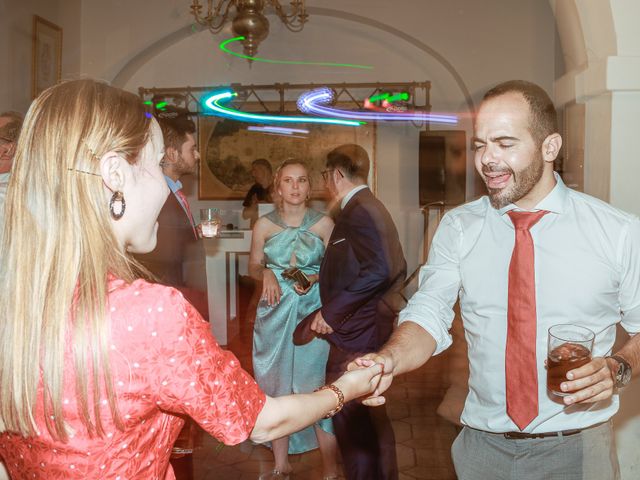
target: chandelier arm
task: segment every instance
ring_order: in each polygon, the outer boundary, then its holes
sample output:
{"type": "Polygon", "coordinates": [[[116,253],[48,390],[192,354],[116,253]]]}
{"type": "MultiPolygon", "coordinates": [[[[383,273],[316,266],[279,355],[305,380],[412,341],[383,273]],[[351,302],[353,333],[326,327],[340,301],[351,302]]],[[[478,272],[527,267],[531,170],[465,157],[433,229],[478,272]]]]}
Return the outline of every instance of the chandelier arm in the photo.
{"type": "Polygon", "coordinates": [[[291,0],[291,13],[287,14],[278,0],[268,0],[268,1],[274,9],[276,14],[287,28],[289,30],[293,32],[298,32],[302,30],[308,19],[305,7],[304,0],[291,0]]]}
{"type": "Polygon", "coordinates": [[[192,13],[197,23],[208,28],[212,33],[217,34],[223,29],[226,22],[227,22],[231,6],[234,4],[233,0],[219,0],[215,7],[215,11],[212,7],[214,0],[208,0],[208,4],[207,13],[205,17],[198,14],[202,7],[199,2],[199,0],[195,0],[191,7],[192,13]],[[225,13],[221,13],[223,8],[225,13]]]}
{"type": "Polygon", "coordinates": [[[284,26],[290,31],[296,33],[302,31],[304,27],[304,23],[296,24],[292,24],[283,22],[284,26]]]}
{"type": "Polygon", "coordinates": [[[288,21],[293,17],[297,16],[298,6],[294,1],[291,2],[293,11],[289,14],[287,14],[282,6],[278,0],[268,0],[268,2],[274,9],[279,18],[284,21],[288,21]]]}
{"type": "MultiPolygon", "coordinates": [[[[221,0],[216,6],[216,11],[213,18],[220,18],[218,25],[209,24],[209,30],[213,33],[219,33],[224,27],[229,18],[230,9],[235,2],[232,0],[221,0]],[[224,9],[224,13],[220,13],[222,9],[226,1],[226,8],[224,9]]],[[[210,2],[213,0],[209,0],[210,2]]]]}
{"type": "MultiPolygon", "coordinates": [[[[224,13],[223,17],[227,18],[226,17],[228,14],[231,3],[232,4],[231,0],[220,0],[216,5],[215,12],[213,13],[213,17],[215,17],[219,16],[222,9],[226,1],[227,6],[224,13]]],[[[211,13],[211,6],[213,2],[213,0],[208,0],[209,7],[208,10],[208,16],[211,16],[210,11],[211,13]]]]}
{"type": "MultiPolygon", "coordinates": [[[[207,28],[213,34],[218,34],[223,30],[227,22],[231,20],[233,33],[237,35],[241,33],[247,38],[243,41],[245,55],[252,58],[257,52],[258,45],[269,34],[268,21],[264,16],[265,6],[269,5],[274,9],[275,13],[287,29],[292,32],[300,32],[308,20],[305,4],[305,0],[290,0],[289,5],[284,8],[278,0],[207,0],[207,8],[206,15],[202,14],[204,1],[199,0],[193,0],[190,9],[196,23],[207,28]],[[235,16],[231,12],[231,8],[235,6],[235,16]]],[[[253,59],[247,58],[250,64],[253,59]]]]}

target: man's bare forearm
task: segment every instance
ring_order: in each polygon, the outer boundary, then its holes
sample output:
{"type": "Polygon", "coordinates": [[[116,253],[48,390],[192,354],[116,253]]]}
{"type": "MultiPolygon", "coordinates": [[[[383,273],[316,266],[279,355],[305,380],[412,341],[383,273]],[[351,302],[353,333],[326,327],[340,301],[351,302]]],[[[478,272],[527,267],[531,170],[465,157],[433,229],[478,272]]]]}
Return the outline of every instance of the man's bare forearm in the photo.
{"type": "Polygon", "coordinates": [[[428,332],[416,323],[408,321],[401,324],[394,332],[388,341],[379,352],[380,355],[391,357],[394,365],[393,372],[394,376],[414,370],[425,364],[433,354],[436,348],[436,341],[428,332]]]}

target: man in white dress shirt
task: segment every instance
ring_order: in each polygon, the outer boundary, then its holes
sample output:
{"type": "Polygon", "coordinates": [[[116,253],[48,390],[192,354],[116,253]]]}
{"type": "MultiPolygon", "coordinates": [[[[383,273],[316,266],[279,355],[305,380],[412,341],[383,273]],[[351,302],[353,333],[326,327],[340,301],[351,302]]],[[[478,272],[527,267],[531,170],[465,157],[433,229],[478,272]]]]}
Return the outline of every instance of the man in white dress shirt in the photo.
{"type": "Polygon", "coordinates": [[[489,189],[487,196],[446,213],[435,235],[427,263],[421,268],[419,289],[399,316],[399,327],[378,354],[367,355],[385,364],[385,373],[376,394],[363,402],[371,406],[385,403],[382,395],[396,375],[415,369],[451,345],[452,307],[459,297],[470,362],[469,393],[460,419],[465,426],[451,448],[459,479],[536,479],[561,478],[602,480],[620,478],[610,420],[618,409],[617,388],[623,387],[640,367],[640,332],[640,220],[593,197],[568,189],[552,168],[562,145],[552,101],[539,86],[523,81],[511,81],[499,85],[485,94],[474,125],[475,166],[489,189]],[[546,389],[547,331],[552,325],[569,323],[586,327],[596,333],[591,362],[569,371],[561,387],[566,396],[555,396],[546,389]],[[618,322],[633,336],[611,357],[618,322]]]}
{"type": "Polygon", "coordinates": [[[17,140],[21,129],[23,118],[21,114],[12,111],[0,113],[0,228],[4,222],[4,203],[16,146],[17,140]]]}

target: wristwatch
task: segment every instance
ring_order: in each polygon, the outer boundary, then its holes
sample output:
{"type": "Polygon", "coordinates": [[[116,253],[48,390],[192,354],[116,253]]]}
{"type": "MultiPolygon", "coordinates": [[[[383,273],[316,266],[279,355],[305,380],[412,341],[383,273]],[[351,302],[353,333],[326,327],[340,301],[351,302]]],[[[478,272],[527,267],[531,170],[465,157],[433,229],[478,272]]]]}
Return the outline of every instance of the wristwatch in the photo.
{"type": "Polygon", "coordinates": [[[623,388],[630,382],[632,371],[630,364],[623,358],[617,355],[613,355],[606,358],[611,358],[615,360],[618,364],[617,369],[615,373],[615,388],[623,388]]]}

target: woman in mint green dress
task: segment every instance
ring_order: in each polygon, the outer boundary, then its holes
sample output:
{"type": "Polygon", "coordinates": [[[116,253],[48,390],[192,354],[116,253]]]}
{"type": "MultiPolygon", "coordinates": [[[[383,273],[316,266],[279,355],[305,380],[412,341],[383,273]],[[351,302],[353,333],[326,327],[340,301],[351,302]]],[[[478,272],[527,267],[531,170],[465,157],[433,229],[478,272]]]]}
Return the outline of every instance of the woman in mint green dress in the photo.
{"type": "MultiPolygon", "coordinates": [[[[273,192],[276,199],[276,210],[260,218],[254,225],[249,265],[250,275],[263,283],[261,300],[258,304],[254,331],[253,354],[254,375],[261,388],[269,395],[311,392],[325,383],[325,369],[329,346],[326,341],[318,338],[303,346],[293,346],[292,337],[294,329],[301,320],[320,306],[318,275],[323,255],[333,227],[332,219],[306,206],[311,190],[307,168],[301,161],[287,160],[278,169],[275,176],[273,192]],[[305,290],[291,280],[282,277],[282,271],[294,266],[304,272],[312,284],[305,290]]],[[[259,478],[264,479],[286,479],[291,471],[288,454],[297,454],[319,447],[323,458],[325,479],[336,478],[336,443],[330,419],[326,419],[293,435],[272,441],[275,463],[273,471],[259,478]]]]}

